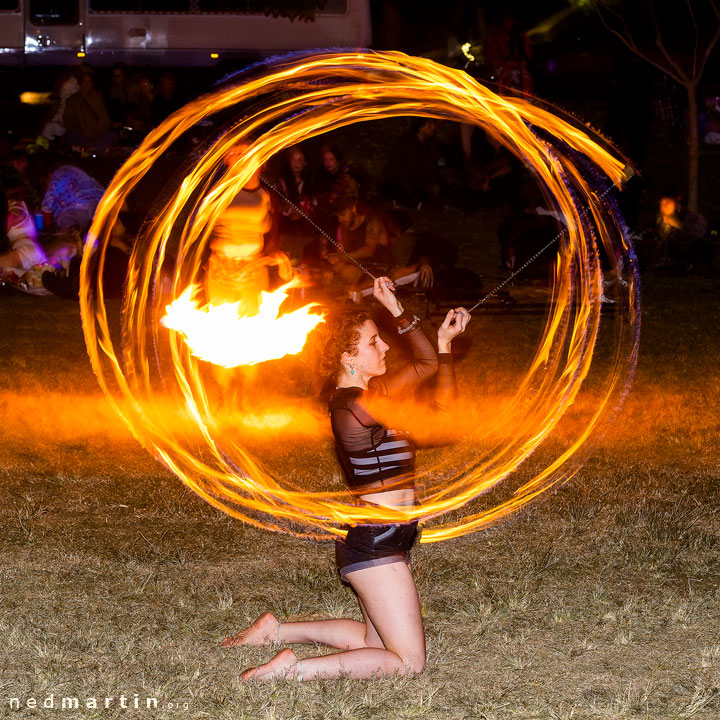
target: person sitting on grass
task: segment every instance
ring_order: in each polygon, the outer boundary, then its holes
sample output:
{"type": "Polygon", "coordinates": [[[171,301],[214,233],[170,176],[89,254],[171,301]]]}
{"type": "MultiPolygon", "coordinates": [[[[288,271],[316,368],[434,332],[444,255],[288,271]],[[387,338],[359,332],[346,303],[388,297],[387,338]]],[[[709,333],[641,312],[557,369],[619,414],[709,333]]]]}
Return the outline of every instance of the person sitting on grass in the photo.
{"type": "Polygon", "coordinates": [[[46,263],[46,256],[37,239],[37,231],[34,221],[27,208],[22,195],[22,185],[17,182],[8,181],[4,192],[0,191],[0,227],[3,236],[7,238],[7,246],[5,250],[0,252],[0,273],[14,272],[18,276],[22,275],[33,266],[46,263]]]}
{"type": "Polygon", "coordinates": [[[327,247],[320,253],[331,267],[334,274],[345,284],[352,287],[371,287],[371,279],[352,259],[359,261],[360,265],[372,268],[374,274],[388,274],[395,280],[419,272],[419,284],[423,287],[431,287],[433,283],[433,272],[426,256],[411,260],[412,248],[407,249],[405,240],[411,236],[396,232],[389,232],[387,221],[381,214],[374,211],[367,203],[349,198],[342,198],[333,203],[333,214],[337,215],[338,226],[335,238],[345,254],[334,252],[334,248],[327,247]]]}
{"type": "Polygon", "coordinates": [[[79,85],[79,90],[67,99],[63,119],[67,132],[66,136],[67,144],[71,147],[78,146],[87,151],[97,151],[104,154],[112,144],[116,144],[119,138],[111,129],[111,119],[103,95],[95,86],[94,75],[88,71],[80,76],[79,85]]]}
{"type": "Polygon", "coordinates": [[[50,173],[46,173],[43,179],[43,183],[46,187],[41,204],[41,210],[45,213],[51,213],[54,227],[61,231],[69,231],[76,228],[82,236],[88,230],[98,204],[104,193],[104,189],[99,182],[77,167],[70,165],[61,165],[50,173]]]}
{"type": "MultiPolygon", "coordinates": [[[[471,316],[464,308],[449,311],[438,332],[439,359],[423,331],[418,318],[408,315],[396,297],[391,279],[381,276],[374,283],[374,297],[393,315],[399,333],[405,336],[412,351],[412,362],[386,377],[385,356],[389,349],[367,311],[357,310],[329,319],[321,370],[335,388],[329,400],[331,423],[343,472],[350,490],[358,503],[391,508],[412,507],[415,503],[414,475],[415,449],[408,435],[385,427],[366,410],[366,398],[374,393],[403,398],[437,373],[435,402],[439,409],[447,407],[454,392],[451,340],[464,331],[471,316]]],[[[356,593],[364,620],[334,619],[303,622],[281,622],[267,611],[247,628],[222,641],[222,646],[258,646],[286,643],[320,643],[337,649],[342,652],[300,660],[291,649],[284,649],[266,664],[244,671],[243,680],[266,680],[283,677],[306,680],[344,676],[357,679],[421,673],[425,664],[425,638],[418,595],[411,571],[409,551],[417,535],[417,520],[394,524],[346,526],[347,536],[336,542],[336,562],[340,577],[356,593]]]]}

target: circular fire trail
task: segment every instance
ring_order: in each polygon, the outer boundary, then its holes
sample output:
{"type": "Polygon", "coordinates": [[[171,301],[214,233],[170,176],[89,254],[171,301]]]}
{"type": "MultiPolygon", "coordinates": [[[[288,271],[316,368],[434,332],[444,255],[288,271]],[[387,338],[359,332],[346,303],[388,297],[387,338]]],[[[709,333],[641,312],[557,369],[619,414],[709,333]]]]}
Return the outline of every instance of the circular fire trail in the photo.
{"type": "MultiPolygon", "coordinates": [[[[578,468],[578,450],[624,395],[634,366],[639,338],[639,290],[634,255],[607,187],[622,188],[627,165],[607,142],[571,119],[561,118],[530,99],[498,96],[462,72],[396,52],[332,52],[278,59],[185,106],[152,132],[114,177],[99,206],[88,239],[81,270],[81,312],[90,359],[101,386],[137,439],[197,494],[222,511],[259,527],[325,540],[342,534],[342,523],[407,521],[410,517],[426,522],[421,542],[434,542],[476,531],[512,513],[568,479],[578,468]],[[520,384],[492,421],[492,430],[464,438],[464,447],[447,448],[439,462],[419,465],[417,506],[399,509],[354,505],[343,491],[311,490],[293,484],[293,472],[270,473],[216,416],[208,390],[212,372],[204,359],[233,368],[236,385],[245,385],[266,361],[302,351],[303,338],[284,348],[260,346],[265,340],[290,339],[278,299],[268,298],[269,306],[238,316],[238,308],[203,306],[193,297],[202,286],[212,229],[238,192],[273,155],[294,144],[354,123],[412,115],[477,125],[515,154],[534,174],[551,208],[563,217],[567,227],[559,241],[552,297],[541,340],[520,384]],[[156,195],[154,212],[139,234],[130,259],[126,294],[120,306],[104,300],[102,277],[111,232],[123,205],[133,195],[156,195]],[[618,278],[609,370],[591,388],[591,407],[547,442],[580,397],[580,389],[590,373],[599,334],[604,277],[610,273],[618,278]],[[188,157],[187,173],[167,179],[162,162],[169,152],[188,157]],[[193,131],[212,122],[224,131],[205,143],[190,142],[193,131]],[[531,475],[517,482],[518,471],[535,452],[531,475]],[[239,149],[240,160],[223,173],[225,157],[239,149]],[[231,331],[215,329],[218,312],[233,324],[231,331]],[[473,502],[481,496],[493,498],[491,506],[478,511],[473,502]],[[508,485],[512,490],[495,502],[495,492],[508,485]],[[216,360],[213,337],[224,355],[216,360]],[[536,467],[540,447],[543,467],[536,467]]],[[[276,435],[280,453],[286,412],[258,416],[240,406],[238,425],[252,424],[276,435]]],[[[304,338],[320,320],[321,309],[303,308],[304,338]]],[[[322,451],[332,460],[329,435],[322,451]]]]}

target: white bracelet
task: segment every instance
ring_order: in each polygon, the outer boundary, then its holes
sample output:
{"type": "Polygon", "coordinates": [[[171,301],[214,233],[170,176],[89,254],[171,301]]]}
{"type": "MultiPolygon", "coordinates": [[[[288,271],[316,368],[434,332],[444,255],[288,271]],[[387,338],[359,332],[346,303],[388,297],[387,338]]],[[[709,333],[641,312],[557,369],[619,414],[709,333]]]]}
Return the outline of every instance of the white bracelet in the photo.
{"type": "Polygon", "coordinates": [[[420,321],[420,318],[418,316],[414,315],[411,323],[407,327],[403,328],[398,328],[397,332],[401,335],[407,332],[417,325],[420,321]]]}

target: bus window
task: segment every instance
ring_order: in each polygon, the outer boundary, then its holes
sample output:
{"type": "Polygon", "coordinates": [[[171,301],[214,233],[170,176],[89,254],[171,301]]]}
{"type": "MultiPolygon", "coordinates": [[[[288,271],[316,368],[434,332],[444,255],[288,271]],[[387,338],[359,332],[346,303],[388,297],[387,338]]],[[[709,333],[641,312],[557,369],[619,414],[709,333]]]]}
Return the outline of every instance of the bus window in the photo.
{"type": "Polygon", "coordinates": [[[191,9],[191,0],[90,0],[90,11],[99,12],[122,13],[188,13],[191,9]]]}
{"type": "Polygon", "coordinates": [[[347,0],[326,0],[323,7],[318,11],[324,14],[330,14],[345,15],[347,12],[347,0]]]}
{"type": "Polygon", "coordinates": [[[347,4],[346,0],[300,0],[290,3],[279,0],[274,1],[260,0],[193,0],[193,8],[202,13],[222,13],[270,15],[274,17],[312,17],[316,12],[334,14],[345,14],[347,4]]]}
{"type": "Polygon", "coordinates": [[[36,25],[73,25],[77,24],[79,20],[78,13],[78,4],[77,0],[31,0],[30,5],[30,18],[32,23],[36,25]]]}
{"type": "Polygon", "coordinates": [[[329,15],[344,15],[347,11],[347,0],[299,0],[289,3],[277,0],[117,0],[89,0],[90,12],[104,13],[228,13],[237,15],[250,14],[268,15],[275,17],[300,17],[311,18],[317,13],[329,15]]]}
{"type": "Polygon", "coordinates": [[[0,12],[15,12],[19,11],[19,0],[0,0],[0,12]]]}

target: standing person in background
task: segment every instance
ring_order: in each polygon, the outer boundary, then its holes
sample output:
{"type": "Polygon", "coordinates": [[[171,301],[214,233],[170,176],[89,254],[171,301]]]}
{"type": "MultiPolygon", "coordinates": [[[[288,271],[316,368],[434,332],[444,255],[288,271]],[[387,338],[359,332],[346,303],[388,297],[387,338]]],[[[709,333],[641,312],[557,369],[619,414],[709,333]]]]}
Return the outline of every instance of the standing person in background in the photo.
{"type": "Polygon", "coordinates": [[[533,83],[529,67],[529,63],[532,56],[532,49],[527,34],[523,32],[517,19],[511,9],[503,9],[499,21],[495,24],[488,26],[486,36],[486,58],[492,70],[492,79],[499,84],[501,89],[517,89],[530,94],[533,90],[533,83]]]}
{"type": "MultiPolygon", "coordinates": [[[[277,265],[281,277],[288,280],[293,272],[288,257],[278,251],[271,251],[273,222],[270,196],[260,183],[259,168],[236,195],[218,218],[212,231],[205,283],[205,297],[208,304],[215,306],[238,302],[238,315],[253,316],[258,314],[263,292],[270,289],[269,266],[277,265]]],[[[225,368],[213,364],[212,373],[222,394],[221,401],[228,410],[236,411],[242,402],[244,380],[255,372],[254,368],[225,368]]],[[[239,144],[224,156],[225,174],[232,174],[236,165],[241,159],[246,148],[239,144]]]]}
{"type": "MultiPolygon", "coordinates": [[[[257,313],[260,301],[260,293],[269,289],[267,265],[263,261],[265,235],[272,229],[271,203],[269,195],[261,185],[258,171],[235,196],[219,217],[213,229],[210,244],[210,254],[205,284],[207,302],[215,306],[226,303],[240,302],[240,315],[253,315],[257,313]]],[[[228,153],[225,159],[226,172],[231,172],[245,148],[238,146],[228,153]]]]}
{"type": "Polygon", "coordinates": [[[130,103],[128,108],[127,123],[142,136],[147,133],[153,128],[152,103],[155,96],[155,90],[152,81],[147,73],[141,71],[134,74],[130,83],[130,103]]]}

